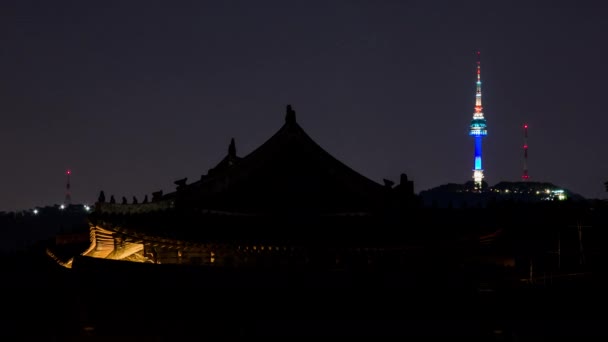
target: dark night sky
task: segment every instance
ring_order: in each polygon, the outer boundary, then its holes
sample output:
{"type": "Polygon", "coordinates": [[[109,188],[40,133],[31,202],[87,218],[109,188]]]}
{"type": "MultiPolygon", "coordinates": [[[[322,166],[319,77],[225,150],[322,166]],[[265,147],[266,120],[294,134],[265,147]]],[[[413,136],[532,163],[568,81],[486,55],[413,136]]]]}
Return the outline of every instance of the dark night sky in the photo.
{"type": "Polygon", "coordinates": [[[530,123],[529,170],[532,180],[552,182],[590,198],[606,198],[602,182],[608,179],[606,83],[608,76],[608,14],[604,2],[564,1],[195,1],[46,1],[4,0],[0,3],[0,146],[2,153],[0,211],[60,203],[64,197],[65,169],[72,168],[72,202],[93,203],[102,188],[109,195],[143,198],[155,190],[174,191],[174,180],[185,177],[195,181],[225,155],[231,137],[236,138],[238,155],[246,155],[265,141],[283,124],[285,106],[292,103],[301,126],[326,150],[362,174],[381,183],[383,177],[397,181],[403,171],[414,181],[416,192],[449,182],[464,182],[471,178],[473,163],[473,139],[466,134],[474,108],[475,50],[481,50],[484,111],[490,132],[484,142],[484,165],[488,183],[519,179],[522,171],[522,122],[530,123]]]}

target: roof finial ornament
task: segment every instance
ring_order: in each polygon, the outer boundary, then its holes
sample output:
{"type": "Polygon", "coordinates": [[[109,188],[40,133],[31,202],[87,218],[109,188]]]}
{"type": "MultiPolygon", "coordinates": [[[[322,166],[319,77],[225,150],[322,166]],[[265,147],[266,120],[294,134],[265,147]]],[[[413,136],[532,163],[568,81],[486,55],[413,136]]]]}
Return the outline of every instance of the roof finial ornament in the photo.
{"type": "Polygon", "coordinates": [[[297,123],[296,122],[296,118],[295,111],[293,110],[291,105],[287,105],[286,111],[286,115],[285,119],[286,123],[291,124],[297,123]]]}
{"type": "Polygon", "coordinates": [[[231,138],[231,141],[228,150],[228,154],[231,158],[235,158],[236,156],[236,147],[234,138],[231,138]]]}

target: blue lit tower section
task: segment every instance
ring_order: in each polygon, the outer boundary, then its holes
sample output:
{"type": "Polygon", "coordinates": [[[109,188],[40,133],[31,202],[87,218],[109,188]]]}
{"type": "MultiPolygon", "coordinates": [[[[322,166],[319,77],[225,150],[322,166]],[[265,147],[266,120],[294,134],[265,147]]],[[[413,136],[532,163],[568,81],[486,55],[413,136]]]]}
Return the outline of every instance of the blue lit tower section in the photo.
{"type": "Polygon", "coordinates": [[[477,71],[476,94],[476,98],[475,109],[469,131],[469,135],[474,137],[475,141],[475,154],[473,176],[474,183],[477,190],[481,190],[482,186],[482,182],[484,177],[482,165],[482,138],[487,135],[486,120],[483,114],[481,87],[481,82],[480,53],[478,50],[477,55],[477,71]]]}

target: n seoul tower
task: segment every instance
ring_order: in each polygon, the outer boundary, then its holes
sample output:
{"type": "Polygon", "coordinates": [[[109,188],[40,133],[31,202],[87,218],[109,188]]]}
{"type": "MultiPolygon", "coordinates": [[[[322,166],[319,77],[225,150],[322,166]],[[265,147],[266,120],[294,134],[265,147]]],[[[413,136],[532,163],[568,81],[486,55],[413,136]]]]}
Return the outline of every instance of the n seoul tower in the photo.
{"type": "Polygon", "coordinates": [[[482,165],[482,138],[487,135],[486,120],[484,117],[482,105],[481,82],[480,51],[477,51],[477,66],[476,97],[475,108],[469,131],[469,135],[474,137],[475,141],[475,153],[473,175],[474,184],[476,191],[482,191],[482,183],[484,176],[482,165]]]}

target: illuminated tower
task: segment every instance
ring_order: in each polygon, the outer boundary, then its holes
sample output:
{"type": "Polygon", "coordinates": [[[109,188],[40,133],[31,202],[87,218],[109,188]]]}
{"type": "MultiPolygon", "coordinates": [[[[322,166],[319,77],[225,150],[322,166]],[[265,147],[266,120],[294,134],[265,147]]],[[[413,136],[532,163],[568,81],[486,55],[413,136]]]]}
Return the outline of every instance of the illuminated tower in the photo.
{"type": "Polygon", "coordinates": [[[524,130],[524,139],[523,150],[524,154],[523,167],[522,181],[526,181],[529,179],[527,162],[528,154],[528,145],[527,141],[528,133],[528,125],[526,122],[523,126],[524,130]]]}
{"type": "Polygon", "coordinates": [[[476,190],[480,191],[482,188],[482,182],[484,177],[482,165],[482,138],[487,135],[486,120],[483,114],[481,89],[480,62],[480,53],[478,50],[477,55],[477,68],[476,95],[475,108],[469,131],[469,135],[474,137],[475,141],[475,154],[473,176],[474,183],[476,190]]]}
{"type": "Polygon", "coordinates": [[[70,180],[71,170],[68,169],[66,172],[67,180],[66,185],[65,204],[69,206],[71,203],[70,184],[70,180]]]}

